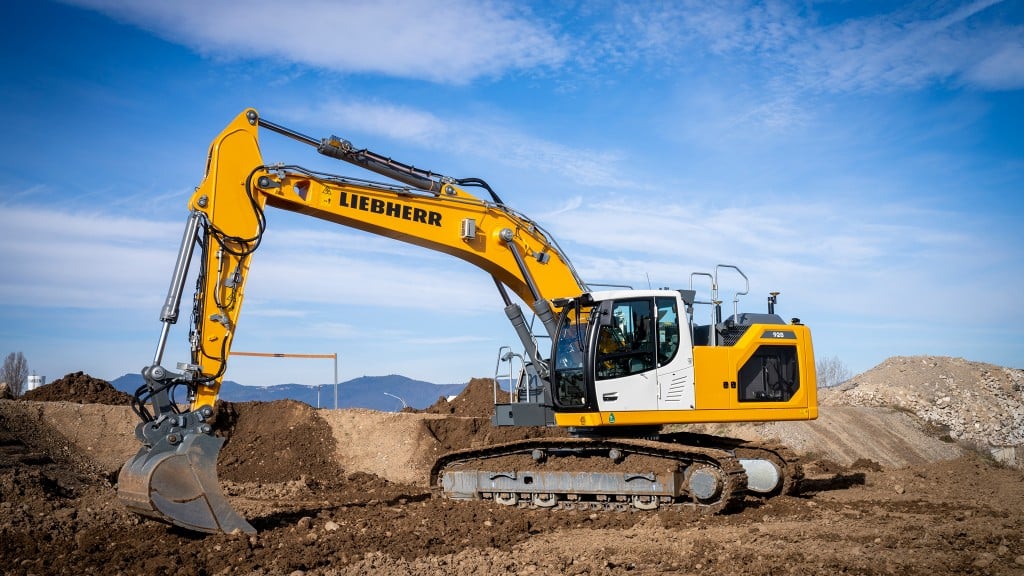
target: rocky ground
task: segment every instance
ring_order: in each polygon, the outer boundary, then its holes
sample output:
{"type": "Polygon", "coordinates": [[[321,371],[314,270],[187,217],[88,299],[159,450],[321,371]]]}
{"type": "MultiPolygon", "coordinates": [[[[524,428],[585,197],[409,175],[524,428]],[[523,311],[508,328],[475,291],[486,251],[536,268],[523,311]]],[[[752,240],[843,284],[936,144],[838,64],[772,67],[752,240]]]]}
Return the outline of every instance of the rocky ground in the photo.
{"type": "Polygon", "coordinates": [[[426,469],[436,455],[452,449],[506,440],[531,431],[490,428],[485,413],[493,396],[487,380],[476,380],[453,402],[440,402],[424,412],[383,413],[366,410],[316,410],[296,402],[228,404],[218,407],[218,424],[229,439],[220,455],[219,472],[227,498],[260,530],[256,536],[196,535],[126,513],[115,499],[116,470],[137,448],[131,410],[105,395],[104,382],[79,373],[50,384],[90,390],[94,401],[83,404],[54,387],[35,400],[0,400],[0,567],[2,574],[240,574],[248,575],[475,574],[1024,574],[1024,471],[993,459],[990,447],[1020,446],[1022,372],[950,358],[893,358],[837,389],[823,392],[818,422],[708,427],[703,431],[780,439],[804,455],[808,475],[799,496],[749,502],[743,511],[701,518],[684,512],[627,513],[553,512],[511,509],[484,503],[456,503],[433,497],[426,485],[426,469]]]}
{"type": "Polygon", "coordinates": [[[1024,446],[1024,370],[1001,367],[955,358],[919,356],[915,357],[895,357],[835,388],[824,391],[820,400],[823,404],[834,406],[889,407],[908,412],[934,427],[932,432],[978,449],[994,452],[996,456],[1015,462],[1013,448],[1024,446]]]}

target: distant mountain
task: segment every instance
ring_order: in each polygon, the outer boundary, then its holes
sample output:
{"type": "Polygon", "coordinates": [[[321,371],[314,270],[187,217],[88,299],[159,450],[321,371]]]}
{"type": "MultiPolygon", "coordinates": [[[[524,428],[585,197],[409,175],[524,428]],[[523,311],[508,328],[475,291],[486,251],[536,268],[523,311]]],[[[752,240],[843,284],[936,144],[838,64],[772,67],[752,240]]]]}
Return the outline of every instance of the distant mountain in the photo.
{"type": "MultiPolygon", "coordinates": [[[[338,384],[338,408],[360,407],[383,411],[398,411],[405,405],[419,409],[425,408],[437,401],[439,397],[457,395],[464,389],[465,384],[435,384],[398,375],[382,376],[363,376],[338,384]]],[[[334,408],[334,384],[325,384],[320,386],[318,403],[318,385],[282,384],[262,387],[243,385],[233,381],[223,381],[219,395],[220,399],[233,402],[264,401],[291,399],[301,401],[315,407],[334,408]]],[[[132,394],[145,382],[140,374],[135,373],[124,375],[110,382],[116,389],[132,394]]]]}

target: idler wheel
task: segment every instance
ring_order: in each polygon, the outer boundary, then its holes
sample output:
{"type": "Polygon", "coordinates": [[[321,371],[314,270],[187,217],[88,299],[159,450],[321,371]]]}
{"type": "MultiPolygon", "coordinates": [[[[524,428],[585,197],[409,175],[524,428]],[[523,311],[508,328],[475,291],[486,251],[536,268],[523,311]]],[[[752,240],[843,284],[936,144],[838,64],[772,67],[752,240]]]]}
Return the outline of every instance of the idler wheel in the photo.
{"type": "Polygon", "coordinates": [[[718,471],[714,468],[706,466],[698,466],[691,469],[687,477],[687,489],[694,499],[702,503],[709,503],[714,501],[721,495],[723,488],[723,484],[722,479],[718,471]]]}

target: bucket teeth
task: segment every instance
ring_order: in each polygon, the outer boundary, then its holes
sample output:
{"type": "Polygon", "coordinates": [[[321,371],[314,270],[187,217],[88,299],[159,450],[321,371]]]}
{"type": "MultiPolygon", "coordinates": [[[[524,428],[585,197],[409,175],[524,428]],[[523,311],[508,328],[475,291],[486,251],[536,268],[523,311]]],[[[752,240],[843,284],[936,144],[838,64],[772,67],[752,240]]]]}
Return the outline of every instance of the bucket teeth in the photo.
{"type": "Polygon", "coordinates": [[[223,444],[223,439],[200,433],[187,433],[177,445],[158,448],[144,447],[121,468],[118,483],[118,497],[127,508],[136,513],[192,530],[210,533],[257,532],[248,522],[232,508],[221,491],[216,472],[217,457],[223,444]]]}

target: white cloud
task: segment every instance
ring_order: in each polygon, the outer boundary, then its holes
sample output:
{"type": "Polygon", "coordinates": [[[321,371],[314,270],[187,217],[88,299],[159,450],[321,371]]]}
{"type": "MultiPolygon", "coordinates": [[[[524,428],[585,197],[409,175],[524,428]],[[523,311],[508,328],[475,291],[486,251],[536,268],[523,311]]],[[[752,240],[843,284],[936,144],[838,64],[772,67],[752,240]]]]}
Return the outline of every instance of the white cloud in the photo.
{"type": "Polygon", "coordinates": [[[491,338],[481,336],[465,335],[463,336],[433,337],[410,337],[403,340],[404,343],[409,344],[432,346],[463,345],[470,343],[483,343],[492,342],[491,338]]]}
{"type": "MultiPolygon", "coordinates": [[[[278,220],[253,260],[235,349],[295,352],[322,352],[325,347],[344,350],[346,369],[371,374],[397,371],[442,382],[454,374],[485,374],[493,365],[492,348],[513,336],[501,310],[503,304],[489,276],[455,259],[401,243],[352,231],[335,232],[306,218],[306,229],[286,219],[278,220]],[[402,358],[389,356],[400,349],[402,358]],[[472,346],[476,357],[465,351],[472,346]]],[[[89,212],[66,212],[30,206],[4,205],[0,211],[0,260],[5,268],[0,293],[12,331],[1,335],[7,344],[24,350],[44,373],[86,369],[101,377],[114,377],[143,365],[151,355],[159,330],[158,314],[168,287],[183,224],[89,212]],[[45,334],[44,345],[22,335],[45,334]],[[51,350],[57,340],[69,351],[51,350]]],[[[163,359],[167,366],[187,359],[188,315],[193,279],[187,280],[181,320],[172,328],[163,359]]],[[[250,367],[244,362],[231,374],[253,384],[271,384],[287,380],[285,367],[279,372],[250,367]]]]}
{"type": "Polygon", "coordinates": [[[152,303],[155,310],[166,291],[182,227],[174,224],[93,212],[77,213],[57,211],[47,208],[7,205],[0,208],[0,229],[5,230],[0,240],[0,252],[3,256],[5,275],[0,287],[0,300],[9,305],[97,308],[141,307],[152,303]]]}
{"type": "Polygon", "coordinates": [[[612,20],[597,25],[589,41],[592,49],[624,67],[644,62],[656,68],[692,69],[704,58],[721,58],[719,69],[742,71],[739,89],[761,86],[769,87],[768,101],[797,90],[813,93],[912,90],[952,81],[987,89],[1015,89],[1024,86],[1024,67],[1021,56],[1024,27],[990,20],[986,13],[1001,0],[984,0],[957,5],[941,4],[922,11],[882,5],[887,12],[828,23],[820,22],[814,8],[790,2],[765,3],[748,1],[726,3],[688,2],[665,3],[631,3],[614,9],[612,20]]]}
{"type": "MultiPolygon", "coordinates": [[[[317,108],[308,110],[296,109],[285,110],[284,114],[294,120],[330,126],[343,126],[354,131],[359,131],[419,145],[429,145],[433,139],[446,140],[451,131],[449,123],[430,113],[410,107],[386,103],[375,103],[347,100],[343,102],[335,100],[320,104],[317,108]]],[[[354,143],[359,148],[359,143],[354,143]]]]}
{"type": "MultiPolygon", "coordinates": [[[[710,272],[717,263],[735,264],[745,271],[755,289],[743,302],[759,302],[761,293],[774,289],[787,293],[790,308],[841,319],[845,315],[879,317],[903,320],[940,317],[949,322],[999,321],[1001,312],[993,306],[980,310],[952,304],[975,291],[973,271],[990,270],[1007,283],[1019,281],[1020,272],[1006,267],[1006,259],[1013,257],[997,236],[986,234],[984,222],[975,222],[960,215],[899,204],[867,205],[835,199],[784,204],[777,199],[767,203],[717,207],[706,203],[634,199],[594,201],[560,213],[556,224],[549,226],[568,249],[584,281],[626,284],[638,288],[664,286],[687,288],[691,272],[710,272]]],[[[695,286],[706,292],[707,281],[698,277],[695,286]]],[[[737,289],[734,279],[723,295],[737,289]]]]}
{"type": "Polygon", "coordinates": [[[280,302],[300,303],[312,310],[339,305],[399,309],[449,309],[456,313],[492,309],[497,297],[492,283],[486,293],[479,290],[490,283],[489,277],[468,265],[461,266],[456,262],[426,262],[422,259],[391,257],[384,260],[362,251],[355,245],[348,255],[305,253],[266,245],[253,263],[247,288],[248,305],[277,307],[280,302]],[[451,302],[459,302],[454,308],[451,302]]]}
{"type": "Polygon", "coordinates": [[[287,307],[290,303],[280,307],[267,306],[263,307],[258,310],[252,310],[252,306],[247,306],[245,314],[248,316],[256,316],[264,318],[303,319],[309,315],[309,311],[305,310],[295,309],[287,307]]]}
{"type": "Polygon", "coordinates": [[[550,29],[514,3],[496,2],[407,0],[384,2],[367,2],[316,0],[295,0],[285,3],[269,0],[230,1],[226,0],[184,0],[176,2],[138,2],[131,0],[66,0],[73,4],[99,11],[216,58],[269,58],[347,73],[370,73],[456,84],[465,83],[481,77],[499,76],[511,70],[560,65],[567,53],[550,29]]]}
{"type": "MultiPolygon", "coordinates": [[[[278,221],[267,234],[253,259],[248,285],[246,314],[291,319],[305,313],[295,306],[339,304],[407,309],[452,309],[456,314],[491,309],[497,296],[488,276],[469,265],[427,250],[353,231],[335,232],[305,220],[308,228],[294,227],[294,221],[278,221]],[[480,285],[487,287],[486,294],[476,288],[480,285]],[[450,307],[453,300],[460,302],[457,308],[450,307]]],[[[0,286],[0,300],[9,305],[152,310],[155,316],[167,291],[183,225],[100,213],[73,213],[26,206],[4,206],[0,213],[0,252],[3,256],[5,274],[0,286]]]]}
{"type": "Polygon", "coordinates": [[[659,76],[693,68],[704,58],[720,58],[725,68],[743,68],[747,85],[766,84],[775,92],[797,88],[814,92],[880,91],[911,89],[949,81],[990,89],[1014,89],[1024,86],[1021,52],[1024,27],[992,21],[985,16],[1002,0],[987,0],[910,10],[883,4],[887,12],[826,23],[820,22],[814,8],[791,2],[638,2],[533,13],[520,3],[500,2],[405,0],[381,3],[298,0],[284,4],[270,0],[186,0],[174,3],[121,0],[63,0],[106,14],[218,59],[266,58],[343,73],[366,73],[459,84],[523,69],[558,68],[573,60],[584,75],[644,65],[659,76]],[[294,29],[280,26],[280,22],[294,23],[294,29]]]}
{"type": "Polygon", "coordinates": [[[382,236],[368,233],[301,215],[275,210],[268,213],[268,227],[257,253],[253,256],[246,288],[245,315],[275,321],[300,321],[303,331],[323,329],[326,336],[344,334],[349,328],[319,322],[320,317],[347,318],[353,310],[381,310],[386,316],[421,311],[446,311],[454,315],[468,315],[493,311],[499,299],[490,276],[471,265],[451,256],[382,236]]]}
{"type": "Polygon", "coordinates": [[[990,59],[991,49],[1013,38],[1019,41],[1022,29],[984,23],[978,27],[968,23],[972,18],[998,2],[987,1],[972,3],[945,13],[922,17],[918,13],[894,12],[870,18],[845,21],[837,25],[822,27],[808,26],[809,41],[795,44],[787,50],[788,63],[796,68],[798,77],[804,86],[813,89],[838,92],[851,91],[886,91],[896,89],[918,89],[929,85],[951,81],[970,83],[974,81],[982,88],[992,88],[1000,85],[1019,86],[1023,79],[1020,66],[993,60],[985,75],[977,75],[976,69],[990,59]]]}
{"type": "MultiPolygon", "coordinates": [[[[390,138],[454,156],[466,156],[479,158],[512,168],[554,174],[583,186],[636,187],[635,183],[618,174],[620,154],[612,149],[596,150],[575,148],[561,143],[534,137],[518,128],[497,121],[492,117],[469,116],[446,118],[408,106],[351,100],[323,103],[314,108],[295,107],[283,110],[281,114],[296,122],[343,126],[369,134],[390,138]]],[[[362,143],[352,142],[358,149],[362,143]]]]}
{"type": "Polygon", "coordinates": [[[965,78],[968,83],[995,90],[1011,90],[1024,88],[1024,28],[1018,28],[1016,32],[1016,38],[1011,37],[1005,39],[1003,44],[977,59],[965,73],[965,78]]]}
{"type": "Polygon", "coordinates": [[[566,199],[561,205],[543,214],[538,215],[539,220],[544,221],[554,221],[563,214],[571,213],[576,210],[582,207],[584,203],[583,196],[576,195],[566,199]]]}

